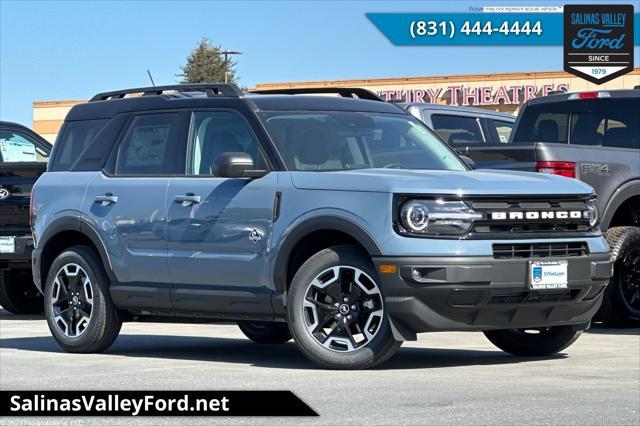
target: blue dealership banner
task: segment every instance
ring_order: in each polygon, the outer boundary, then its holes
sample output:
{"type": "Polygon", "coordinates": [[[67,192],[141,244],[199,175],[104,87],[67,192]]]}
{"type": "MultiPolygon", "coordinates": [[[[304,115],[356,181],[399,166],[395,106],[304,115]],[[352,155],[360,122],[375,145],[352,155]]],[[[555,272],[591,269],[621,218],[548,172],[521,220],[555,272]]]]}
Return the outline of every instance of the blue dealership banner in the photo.
{"type": "MultiPolygon", "coordinates": [[[[482,12],[480,13],[367,13],[367,17],[394,45],[403,46],[475,46],[563,46],[563,13],[541,13],[537,12],[499,13],[482,12]]],[[[634,23],[634,45],[640,45],[640,18],[636,12],[634,23]]]]}

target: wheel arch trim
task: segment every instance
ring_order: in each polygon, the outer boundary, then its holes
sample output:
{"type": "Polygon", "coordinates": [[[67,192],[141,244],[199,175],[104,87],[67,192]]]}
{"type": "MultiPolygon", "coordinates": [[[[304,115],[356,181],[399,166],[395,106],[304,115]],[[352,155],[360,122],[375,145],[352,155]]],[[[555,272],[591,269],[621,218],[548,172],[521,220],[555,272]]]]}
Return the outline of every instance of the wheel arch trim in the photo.
{"type": "MultiPolygon", "coordinates": [[[[63,217],[56,219],[47,226],[38,244],[38,253],[41,257],[42,252],[49,241],[61,233],[69,231],[77,232],[89,238],[95,247],[99,255],[108,277],[111,282],[118,282],[117,278],[113,270],[110,258],[103,242],[93,225],[79,217],[63,217]]],[[[40,277],[41,281],[47,278],[45,277],[40,277]]],[[[40,263],[40,269],[43,267],[40,263]]]]}
{"type": "Polygon", "coordinates": [[[636,196],[640,196],[640,179],[633,179],[626,182],[616,189],[608,201],[604,211],[601,224],[603,230],[608,229],[613,218],[618,209],[630,198],[636,196]]]}
{"type": "Polygon", "coordinates": [[[360,243],[371,257],[380,256],[383,254],[379,245],[366,229],[353,221],[339,216],[331,215],[324,215],[310,218],[304,220],[285,233],[284,240],[280,246],[274,263],[273,276],[273,284],[276,291],[286,292],[286,270],[289,259],[295,246],[304,238],[312,232],[321,231],[338,231],[347,234],[360,243]]]}

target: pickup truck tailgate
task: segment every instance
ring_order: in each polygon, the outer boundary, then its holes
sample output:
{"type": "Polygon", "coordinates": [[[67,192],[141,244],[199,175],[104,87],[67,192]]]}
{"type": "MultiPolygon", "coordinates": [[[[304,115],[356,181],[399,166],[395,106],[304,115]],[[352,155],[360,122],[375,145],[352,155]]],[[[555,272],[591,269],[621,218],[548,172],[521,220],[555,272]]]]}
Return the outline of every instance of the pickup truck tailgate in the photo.
{"type": "Polygon", "coordinates": [[[38,177],[46,170],[46,163],[0,163],[0,188],[7,191],[9,195],[2,198],[1,195],[8,194],[4,191],[0,194],[0,235],[17,235],[29,233],[29,207],[31,190],[38,177]]]}

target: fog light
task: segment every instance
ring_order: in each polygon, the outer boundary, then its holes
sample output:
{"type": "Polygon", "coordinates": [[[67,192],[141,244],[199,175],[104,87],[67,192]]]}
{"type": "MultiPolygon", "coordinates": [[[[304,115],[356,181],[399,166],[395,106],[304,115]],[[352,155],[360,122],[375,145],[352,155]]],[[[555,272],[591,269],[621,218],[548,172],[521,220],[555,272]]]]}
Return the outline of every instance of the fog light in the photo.
{"type": "Polygon", "coordinates": [[[411,267],[411,278],[415,281],[421,283],[443,283],[447,281],[447,267],[411,267]]]}

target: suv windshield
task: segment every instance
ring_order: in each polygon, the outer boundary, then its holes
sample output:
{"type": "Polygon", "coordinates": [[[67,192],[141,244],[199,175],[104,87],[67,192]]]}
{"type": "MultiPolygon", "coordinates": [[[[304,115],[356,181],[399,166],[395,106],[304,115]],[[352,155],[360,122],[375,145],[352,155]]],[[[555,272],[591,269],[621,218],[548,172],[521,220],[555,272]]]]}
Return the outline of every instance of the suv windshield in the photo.
{"type": "Polygon", "coordinates": [[[607,98],[588,100],[573,100],[564,102],[546,103],[525,107],[513,137],[513,143],[541,142],[561,143],[576,145],[590,145],[623,148],[640,148],[640,99],[635,98],[607,98]]]}
{"type": "Polygon", "coordinates": [[[455,154],[417,120],[407,115],[345,111],[306,111],[300,112],[282,111],[260,112],[261,118],[275,143],[289,170],[306,171],[328,171],[376,168],[427,169],[462,171],[467,169],[455,154]]]}

